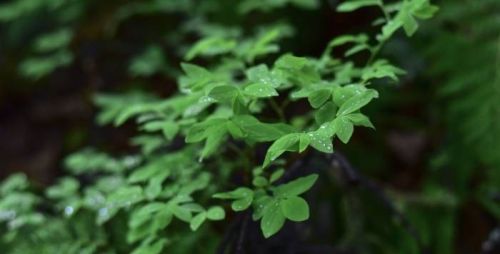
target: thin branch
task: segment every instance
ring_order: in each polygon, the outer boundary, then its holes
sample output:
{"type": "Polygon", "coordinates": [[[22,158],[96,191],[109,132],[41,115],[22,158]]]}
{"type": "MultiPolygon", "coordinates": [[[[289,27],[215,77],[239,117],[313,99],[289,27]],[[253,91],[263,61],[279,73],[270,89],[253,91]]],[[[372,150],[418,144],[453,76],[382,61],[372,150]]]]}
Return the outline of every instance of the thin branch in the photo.
{"type": "Polygon", "coordinates": [[[273,98],[272,97],[269,99],[270,105],[274,111],[275,111],[279,118],[280,118],[281,122],[286,122],[286,119],[282,109],[281,108],[273,98]]]}
{"type": "Polygon", "coordinates": [[[348,183],[358,186],[366,188],[371,193],[377,197],[388,210],[390,210],[394,217],[396,217],[400,223],[410,235],[414,238],[421,250],[425,250],[427,249],[424,245],[422,240],[417,230],[406,216],[400,211],[396,207],[393,202],[385,193],[381,187],[380,187],[372,181],[361,174],[359,172],[340,152],[336,151],[334,154],[330,155],[330,158],[334,167],[338,165],[343,175],[346,179],[348,183]]]}
{"type": "Polygon", "coordinates": [[[230,248],[231,243],[235,236],[235,234],[242,221],[242,215],[240,214],[235,215],[237,216],[231,223],[228,229],[225,233],[224,236],[217,249],[217,253],[220,254],[225,254],[227,249],[230,248]]]}
{"type": "Polygon", "coordinates": [[[247,230],[247,227],[250,219],[250,215],[249,211],[246,211],[244,217],[243,215],[242,224],[240,228],[240,232],[237,243],[235,252],[236,254],[240,254],[244,253],[244,242],[247,230]]]}

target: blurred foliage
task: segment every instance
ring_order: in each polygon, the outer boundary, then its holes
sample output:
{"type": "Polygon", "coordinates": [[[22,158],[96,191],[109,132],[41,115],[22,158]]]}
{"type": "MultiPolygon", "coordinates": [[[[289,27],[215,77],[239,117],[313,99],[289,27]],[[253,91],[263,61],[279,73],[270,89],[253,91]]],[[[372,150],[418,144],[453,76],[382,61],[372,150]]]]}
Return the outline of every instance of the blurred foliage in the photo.
{"type": "MultiPolygon", "coordinates": [[[[24,174],[13,174],[0,185],[0,249],[6,253],[244,253],[267,253],[291,250],[295,253],[473,253],[480,249],[461,248],[461,217],[473,203],[497,226],[500,219],[500,40],[500,1],[412,0],[391,1],[373,0],[321,1],[311,0],[203,0],[92,1],[70,0],[14,0],[0,3],[0,55],[22,77],[36,84],[46,84],[63,72],[73,73],[78,68],[91,77],[83,82],[98,83],[89,60],[94,51],[100,51],[99,65],[110,69],[123,85],[118,92],[91,94],[97,108],[96,124],[123,128],[130,125],[138,129],[129,140],[130,148],[121,153],[111,153],[99,147],[85,148],[66,157],[64,161],[65,172],[48,188],[32,185],[24,174]],[[390,183],[397,173],[388,170],[372,171],[389,166],[382,138],[394,127],[418,129],[424,124],[432,143],[422,167],[416,188],[402,189],[390,183]],[[301,18],[333,12],[360,27],[341,30],[319,49],[306,49],[298,39],[315,33],[312,22],[301,18]],[[431,123],[411,123],[386,108],[403,108],[413,100],[421,100],[431,123]],[[401,90],[408,86],[418,87],[411,96],[401,90]],[[155,82],[165,83],[160,92],[150,87],[155,82]],[[367,132],[358,127],[377,128],[377,132],[367,132]],[[349,171],[357,180],[350,183],[349,171]],[[342,160],[344,152],[352,161],[342,160]],[[294,53],[312,51],[315,55],[294,53]],[[427,81],[432,87],[419,86],[427,81]]],[[[494,253],[500,242],[492,226],[489,238],[479,239],[483,253],[494,253]]],[[[416,143],[399,141],[401,153],[416,143]]]]}

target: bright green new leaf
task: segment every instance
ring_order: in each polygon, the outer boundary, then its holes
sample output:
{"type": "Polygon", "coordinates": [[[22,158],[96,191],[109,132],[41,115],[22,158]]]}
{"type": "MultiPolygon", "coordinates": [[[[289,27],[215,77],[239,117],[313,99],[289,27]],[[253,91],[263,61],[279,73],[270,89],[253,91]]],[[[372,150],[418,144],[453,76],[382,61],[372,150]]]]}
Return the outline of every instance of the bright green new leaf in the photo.
{"type": "Polygon", "coordinates": [[[353,133],[354,129],[353,130],[353,125],[346,116],[339,116],[339,117],[335,119],[332,123],[334,129],[336,134],[343,143],[347,143],[350,139],[353,133]]]}
{"type": "Polygon", "coordinates": [[[190,227],[192,231],[196,231],[202,224],[205,220],[206,220],[207,216],[206,212],[200,212],[200,213],[193,217],[190,222],[190,227]]]}
{"type": "Polygon", "coordinates": [[[199,90],[212,81],[213,81],[213,76],[211,72],[204,68],[196,65],[185,63],[181,63],[182,68],[187,75],[180,78],[179,81],[181,87],[184,88],[196,90],[199,90]]]}
{"type": "Polygon", "coordinates": [[[313,92],[309,95],[308,100],[312,107],[314,108],[318,108],[322,106],[331,96],[332,94],[330,90],[326,89],[322,89],[313,92]]]}
{"type": "Polygon", "coordinates": [[[124,207],[129,206],[143,200],[144,197],[142,188],[139,186],[135,186],[131,185],[133,186],[124,186],[120,188],[114,192],[108,197],[107,202],[109,204],[114,207],[124,207]]]}
{"type": "Polygon", "coordinates": [[[358,110],[369,103],[371,100],[378,97],[378,93],[374,90],[368,90],[360,94],[355,95],[349,99],[344,103],[342,105],[338,111],[336,116],[343,116],[358,110]]]}
{"type": "Polygon", "coordinates": [[[232,118],[233,122],[240,127],[243,132],[248,140],[259,142],[273,141],[285,135],[297,131],[291,126],[283,123],[279,123],[273,124],[260,122],[258,119],[253,116],[249,115],[237,115],[232,118]]]}
{"type": "Polygon", "coordinates": [[[160,254],[162,251],[167,242],[165,239],[160,239],[151,244],[142,244],[137,247],[131,254],[160,254]]]}
{"type": "Polygon", "coordinates": [[[208,56],[212,56],[227,53],[234,49],[237,45],[236,41],[231,39],[219,37],[210,37],[201,40],[191,47],[191,48],[186,54],[185,59],[189,61],[199,55],[208,56]]]}
{"type": "Polygon", "coordinates": [[[260,188],[267,186],[269,183],[267,179],[262,176],[258,176],[254,178],[252,182],[253,185],[260,188]]]}
{"type": "Polygon", "coordinates": [[[246,75],[249,80],[256,83],[259,83],[271,86],[271,87],[275,88],[279,87],[282,81],[276,75],[269,71],[268,67],[264,64],[262,64],[250,68],[245,71],[246,75]]]}
{"type": "Polygon", "coordinates": [[[318,175],[316,174],[312,174],[304,177],[300,177],[288,183],[277,186],[274,190],[274,192],[277,196],[286,197],[296,196],[301,194],[305,192],[311,188],[314,184],[318,177],[318,175]]]}
{"type": "Polygon", "coordinates": [[[232,202],[231,207],[234,211],[241,211],[245,210],[252,204],[253,198],[254,197],[245,197],[247,198],[242,198],[234,201],[232,202]]]}
{"type": "Polygon", "coordinates": [[[209,92],[208,96],[220,102],[226,103],[231,102],[233,101],[235,97],[239,94],[239,90],[237,87],[229,85],[222,85],[224,86],[219,86],[215,87],[209,92]]]}
{"type": "Polygon", "coordinates": [[[207,138],[203,149],[201,153],[200,158],[203,159],[211,155],[218,150],[220,145],[224,140],[226,136],[227,130],[223,127],[225,126],[214,126],[206,131],[207,138]]]}
{"type": "Polygon", "coordinates": [[[271,86],[266,84],[260,83],[256,83],[248,86],[244,88],[245,95],[246,94],[254,97],[261,98],[270,97],[274,96],[278,96],[278,94],[276,90],[271,86]]]}
{"type": "Polygon", "coordinates": [[[345,115],[354,125],[359,126],[367,127],[375,129],[373,128],[375,128],[373,124],[371,122],[368,117],[360,113],[354,113],[352,114],[345,115]]]}
{"type": "Polygon", "coordinates": [[[231,191],[232,192],[218,193],[213,195],[214,198],[223,199],[239,199],[253,196],[253,192],[251,189],[244,187],[240,187],[235,190],[231,191]]]}
{"type": "Polygon", "coordinates": [[[363,7],[372,6],[381,6],[382,4],[381,0],[347,0],[339,5],[337,8],[338,13],[339,12],[350,12],[358,9],[363,7]]]}
{"type": "Polygon", "coordinates": [[[241,211],[247,209],[252,203],[254,195],[254,193],[251,189],[244,187],[240,187],[233,191],[224,193],[218,193],[213,195],[214,198],[225,199],[233,199],[236,201],[233,201],[231,206],[234,211],[241,211]]]}
{"type": "Polygon", "coordinates": [[[174,216],[181,220],[186,222],[190,222],[192,218],[192,214],[190,210],[188,208],[174,204],[171,207],[170,205],[170,210],[174,216]]]}
{"type": "Polygon", "coordinates": [[[213,220],[221,220],[225,218],[225,213],[224,209],[218,206],[214,206],[209,208],[206,214],[208,219],[213,220]]]}
{"type": "Polygon", "coordinates": [[[283,176],[283,175],[285,171],[284,169],[279,169],[277,170],[271,174],[270,179],[269,177],[269,182],[272,183],[276,181],[283,176]]]}
{"type": "Polygon", "coordinates": [[[298,222],[307,220],[309,217],[309,208],[308,204],[303,198],[295,196],[291,196],[280,201],[280,207],[283,214],[289,220],[298,222]]]}
{"type": "Polygon", "coordinates": [[[271,162],[275,160],[282,154],[286,151],[290,151],[298,150],[298,149],[297,145],[300,138],[300,134],[294,133],[290,134],[288,134],[284,136],[283,136],[274,142],[267,151],[265,159],[263,165],[264,168],[268,166],[271,162]]]}
{"type": "Polygon", "coordinates": [[[56,50],[67,46],[70,42],[73,36],[72,30],[67,28],[63,28],[52,33],[45,34],[37,39],[35,42],[35,50],[39,52],[46,52],[56,50]]]}
{"type": "Polygon", "coordinates": [[[338,108],[333,102],[329,101],[316,111],[314,116],[316,121],[316,123],[321,124],[332,121],[335,118],[338,108]]]}
{"type": "Polygon", "coordinates": [[[166,204],[158,202],[152,202],[148,204],[137,209],[132,213],[128,223],[129,227],[133,227],[131,228],[137,227],[141,225],[147,221],[152,219],[151,215],[159,211],[167,208],[166,204]]]}
{"type": "Polygon", "coordinates": [[[299,143],[299,152],[301,153],[306,150],[309,145],[311,142],[309,135],[306,133],[302,133],[300,134],[299,143]]]}
{"type": "Polygon", "coordinates": [[[364,93],[367,89],[365,86],[354,84],[345,86],[341,87],[338,87],[334,88],[333,93],[333,101],[336,105],[340,107],[341,106],[348,100],[355,95],[364,93]]]}
{"type": "Polygon", "coordinates": [[[417,30],[419,25],[415,18],[410,14],[406,12],[401,13],[402,17],[403,28],[407,36],[412,36],[417,30]]]}
{"type": "Polygon", "coordinates": [[[265,238],[268,238],[273,235],[277,233],[283,226],[285,222],[285,217],[283,214],[279,204],[280,203],[276,198],[264,209],[263,216],[260,223],[261,229],[265,238]]]}
{"type": "MultiPolygon", "coordinates": [[[[326,153],[333,153],[333,147],[331,137],[331,136],[326,134],[329,132],[318,130],[320,131],[317,131],[311,132],[307,134],[309,138],[310,142],[310,145],[317,150],[326,153]]],[[[327,125],[323,125],[319,128],[327,128],[327,125]]]]}
{"type": "Polygon", "coordinates": [[[253,203],[253,210],[252,219],[255,221],[261,219],[264,214],[264,212],[268,206],[272,204],[274,199],[271,197],[265,194],[262,194],[255,199],[253,203]]]}

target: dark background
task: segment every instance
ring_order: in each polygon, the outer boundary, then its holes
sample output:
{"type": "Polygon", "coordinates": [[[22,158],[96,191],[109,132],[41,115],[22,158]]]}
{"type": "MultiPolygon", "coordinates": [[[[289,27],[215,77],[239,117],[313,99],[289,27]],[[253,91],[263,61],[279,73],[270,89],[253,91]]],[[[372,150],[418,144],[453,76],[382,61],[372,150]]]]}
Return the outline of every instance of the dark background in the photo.
{"type": "MultiPolygon", "coordinates": [[[[98,126],[93,118],[98,110],[93,104],[92,98],[96,93],[125,91],[132,88],[154,91],[159,95],[165,97],[175,92],[175,80],[167,75],[159,74],[138,78],[127,75],[128,61],[152,41],[161,41],[163,34],[176,29],[185,18],[182,13],[143,15],[135,15],[122,22],[113,36],[109,38],[102,25],[109,21],[111,14],[121,6],[123,1],[89,1],[86,11],[75,27],[75,35],[70,45],[75,60],[69,66],[57,69],[52,74],[34,81],[20,75],[17,69],[19,63],[30,54],[27,43],[34,35],[52,25],[48,18],[46,22],[32,22],[40,17],[33,17],[18,26],[28,29],[19,34],[13,34],[12,24],[0,24],[0,179],[19,171],[25,172],[34,184],[41,187],[54,183],[55,179],[63,174],[63,159],[72,152],[88,146],[98,147],[112,154],[121,154],[133,150],[127,140],[135,131],[135,126],[129,123],[122,127],[98,126]]],[[[428,71],[433,60],[424,54],[427,44],[433,44],[433,38],[426,36],[426,30],[434,29],[431,23],[425,23],[422,35],[409,40],[400,34],[385,49],[383,54],[408,71],[399,85],[380,85],[381,99],[370,106],[368,113],[378,130],[357,130],[353,140],[348,146],[337,144],[338,149],[342,151],[358,169],[383,187],[403,193],[418,192],[433,174],[431,164],[442,147],[448,130],[439,110],[444,102],[435,99],[436,88],[443,78],[431,75],[428,71]]],[[[252,15],[243,21],[243,26],[248,27],[276,16],[286,17],[297,30],[296,35],[283,43],[284,49],[299,55],[318,56],[332,37],[342,34],[364,30],[379,13],[372,9],[361,10],[350,14],[339,14],[333,11],[336,1],[323,2],[320,11],[309,12],[290,7],[268,13],[252,15]]],[[[483,209],[475,200],[471,199],[463,202],[457,210],[455,223],[456,227],[454,243],[457,253],[479,253],[489,233],[497,224],[494,217],[483,209]]],[[[180,63],[179,55],[175,48],[165,43],[161,45],[170,63],[180,63]]],[[[472,174],[469,188],[474,189],[481,176],[472,174]]],[[[442,29],[453,31],[457,27],[452,23],[442,29]]],[[[285,113],[291,115],[300,112],[298,108],[285,113]]],[[[444,179],[454,172],[443,172],[444,179]]],[[[439,209],[430,213],[439,214],[439,209]]],[[[195,37],[186,39],[193,42],[195,37]]]]}

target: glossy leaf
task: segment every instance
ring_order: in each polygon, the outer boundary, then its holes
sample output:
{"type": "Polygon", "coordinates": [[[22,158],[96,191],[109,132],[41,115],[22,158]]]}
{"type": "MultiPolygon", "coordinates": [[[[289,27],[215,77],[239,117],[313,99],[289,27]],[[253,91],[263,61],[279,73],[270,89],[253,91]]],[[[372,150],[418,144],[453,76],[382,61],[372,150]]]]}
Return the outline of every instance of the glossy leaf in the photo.
{"type": "Polygon", "coordinates": [[[274,193],[278,196],[287,197],[296,196],[301,194],[305,192],[311,188],[317,180],[318,176],[317,174],[312,174],[304,177],[300,177],[294,180],[276,187],[274,191],[274,193]]]}
{"type": "Polygon", "coordinates": [[[281,211],[286,218],[290,220],[298,222],[307,220],[309,217],[309,207],[307,203],[303,198],[295,196],[291,196],[280,201],[280,205],[281,211]]]}

